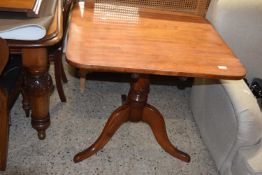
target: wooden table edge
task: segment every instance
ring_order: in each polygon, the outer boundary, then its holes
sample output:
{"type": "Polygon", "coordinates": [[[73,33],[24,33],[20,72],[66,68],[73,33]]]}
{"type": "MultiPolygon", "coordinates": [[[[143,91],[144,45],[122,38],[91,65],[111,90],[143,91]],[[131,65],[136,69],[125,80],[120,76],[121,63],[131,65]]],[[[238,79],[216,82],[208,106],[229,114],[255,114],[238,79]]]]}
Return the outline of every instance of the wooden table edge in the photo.
{"type": "Polygon", "coordinates": [[[236,75],[218,75],[207,73],[209,74],[202,73],[196,74],[184,72],[178,72],[174,73],[173,71],[154,70],[154,71],[142,69],[126,68],[114,67],[100,66],[94,65],[96,66],[90,65],[82,65],[75,62],[72,62],[66,55],[66,60],[68,63],[70,65],[77,68],[93,72],[109,72],[128,73],[134,73],[143,74],[154,75],[173,76],[180,76],[189,77],[215,79],[237,80],[244,78],[246,74],[246,69],[243,69],[243,72],[240,73],[236,75]]]}
{"type": "MultiPolygon", "coordinates": [[[[20,54],[20,48],[39,47],[43,47],[55,45],[57,43],[62,39],[63,35],[63,23],[62,8],[61,4],[59,4],[57,7],[55,15],[49,28],[48,27],[47,35],[42,39],[35,41],[28,41],[12,40],[8,40],[8,45],[11,49],[10,50],[11,53],[15,53],[19,52],[20,54]]],[[[60,2],[62,1],[58,2],[58,3],[62,3],[60,2]]]]}

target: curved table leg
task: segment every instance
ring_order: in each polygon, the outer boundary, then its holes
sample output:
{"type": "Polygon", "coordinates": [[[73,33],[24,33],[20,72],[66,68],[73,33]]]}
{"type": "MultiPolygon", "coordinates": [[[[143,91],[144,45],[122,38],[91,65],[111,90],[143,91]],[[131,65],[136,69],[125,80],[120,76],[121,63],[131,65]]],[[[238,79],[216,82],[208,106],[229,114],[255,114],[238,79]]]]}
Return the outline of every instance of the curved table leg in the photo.
{"type": "Polygon", "coordinates": [[[179,159],[186,162],[190,162],[190,156],[187,154],[179,150],[175,147],[172,144],[169,139],[167,134],[166,129],[165,123],[163,117],[159,111],[157,109],[150,105],[146,105],[144,109],[143,118],[142,120],[148,124],[151,128],[156,139],[159,144],[166,152],[179,159]]]}
{"type": "Polygon", "coordinates": [[[114,134],[122,124],[128,120],[128,115],[129,109],[127,105],[123,105],[114,111],[108,120],[101,134],[94,144],[93,143],[90,147],[74,156],[74,161],[75,163],[79,162],[91,156],[97,152],[104,147],[105,144],[111,139],[114,134]]]}
{"type": "Polygon", "coordinates": [[[26,73],[26,77],[25,92],[28,96],[31,108],[31,119],[32,127],[37,130],[39,139],[44,139],[46,135],[45,134],[45,130],[49,127],[50,123],[49,108],[49,98],[54,87],[52,81],[51,77],[48,73],[49,65],[48,61],[47,48],[23,48],[22,51],[23,63],[26,73]]]}

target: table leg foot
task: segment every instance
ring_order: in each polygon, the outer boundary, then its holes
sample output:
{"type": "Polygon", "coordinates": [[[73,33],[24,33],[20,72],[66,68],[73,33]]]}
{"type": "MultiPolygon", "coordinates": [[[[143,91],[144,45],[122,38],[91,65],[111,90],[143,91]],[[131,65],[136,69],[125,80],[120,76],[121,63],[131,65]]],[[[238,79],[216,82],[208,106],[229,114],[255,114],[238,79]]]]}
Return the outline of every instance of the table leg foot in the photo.
{"type": "Polygon", "coordinates": [[[48,114],[48,116],[42,119],[38,119],[33,116],[30,117],[32,117],[31,122],[33,128],[37,130],[38,137],[40,140],[44,140],[46,136],[46,131],[45,133],[46,129],[50,126],[50,117],[48,114]]]}
{"type": "Polygon", "coordinates": [[[156,139],[159,144],[166,152],[179,159],[186,162],[190,162],[190,156],[187,154],[179,150],[175,147],[172,144],[169,139],[167,134],[166,129],[165,123],[163,117],[159,111],[157,109],[150,105],[146,105],[144,108],[142,120],[148,124],[151,128],[156,139]]]}
{"type": "Polygon", "coordinates": [[[105,144],[111,139],[114,134],[122,124],[128,120],[129,107],[127,105],[123,105],[114,111],[108,120],[101,134],[94,144],[93,143],[90,147],[74,156],[74,161],[75,163],[79,162],[91,156],[97,152],[104,147],[105,144]]]}
{"type": "Polygon", "coordinates": [[[46,138],[46,134],[45,130],[42,130],[38,131],[38,136],[39,140],[44,140],[46,138]]]}

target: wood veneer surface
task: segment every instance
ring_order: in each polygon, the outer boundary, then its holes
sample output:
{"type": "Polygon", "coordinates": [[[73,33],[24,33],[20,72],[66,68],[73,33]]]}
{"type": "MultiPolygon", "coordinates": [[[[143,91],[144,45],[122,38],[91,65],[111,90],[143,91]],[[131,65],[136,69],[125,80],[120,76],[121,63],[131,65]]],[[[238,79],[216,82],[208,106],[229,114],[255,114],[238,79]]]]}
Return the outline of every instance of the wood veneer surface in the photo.
{"type": "Polygon", "coordinates": [[[75,6],[72,13],[67,50],[67,61],[75,67],[99,71],[109,71],[138,73],[198,77],[228,79],[240,79],[246,74],[245,69],[239,61],[217,33],[210,23],[201,17],[187,16],[155,10],[150,10],[117,6],[100,3],[100,4],[87,3],[81,2],[75,6]]]}

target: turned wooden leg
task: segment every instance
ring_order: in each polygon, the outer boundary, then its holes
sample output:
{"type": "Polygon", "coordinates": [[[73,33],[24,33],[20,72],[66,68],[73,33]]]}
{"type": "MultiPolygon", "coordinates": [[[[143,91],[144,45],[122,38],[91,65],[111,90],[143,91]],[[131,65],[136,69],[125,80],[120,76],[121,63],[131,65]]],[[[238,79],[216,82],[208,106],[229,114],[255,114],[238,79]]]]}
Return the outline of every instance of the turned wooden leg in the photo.
{"type": "Polygon", "coordinates": [[[190,156],[174,147],[170,141],[167,135],[165,124],[164,120],[160,112],[151,105],[147,104],[147,100],[149,92],[149,80],[147,75],[132,74],[131,87],[126,102],[111,115],[104,128],[102,133],[96,141],[96,142],[84,151],[80,153],[75,156],[74,161],[77,162],[81,161],[91,156],[98,151],[103,148],[103,147],[110,139],[117,130],[123,123],[127,121],[136,122],[143,121],[147,123],[151,128],[158,142],[163,149],[170,154],[175,157],[183,161],[188,162],[190,161],[190,156]]]}
{"type": "Polygon", "coordinates": [[[46,48],[24,48],[22,51],[23,61],[23,65],[26,71],[27,82],[25,85],[25,90],[28,95],[31,106],[31,119],[32,127],[37,130],[39,139],[45,139],[45,130],[49,127],[50,123],[49,108],[49,101],[50,95],[54,87],[52,81],[51,77],[48,73],[48,68],[49,68],[47,52],[46,48]]]}

